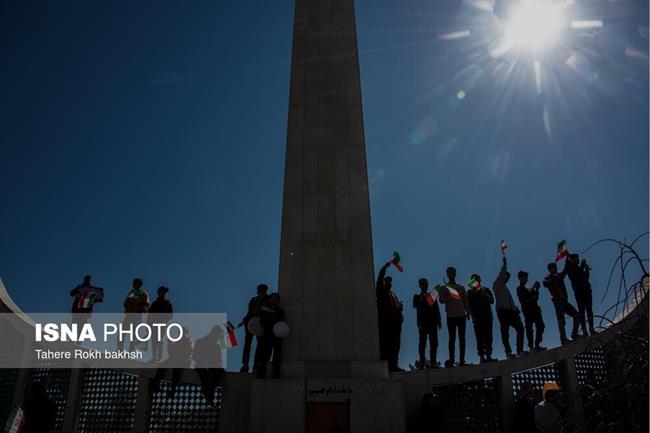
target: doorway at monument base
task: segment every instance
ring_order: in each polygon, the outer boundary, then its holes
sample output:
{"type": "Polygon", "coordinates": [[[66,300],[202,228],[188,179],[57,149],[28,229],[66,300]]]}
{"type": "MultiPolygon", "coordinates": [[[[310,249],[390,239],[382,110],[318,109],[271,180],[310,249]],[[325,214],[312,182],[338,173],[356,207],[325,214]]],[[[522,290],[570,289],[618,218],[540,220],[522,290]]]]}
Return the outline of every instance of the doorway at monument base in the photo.
{"type": "Polygon", "coordinates": [[[221,409],[221,418],[220,433],[246,432],[265,433],[319,433],[323,432],[386,433],[405,433],[404,400],[400,381],[393,379],[254,379],[250,384],[250,389],[238,388],[236,392],[241,394],[230,393],[224,400],[249,398],[250,406],[247,410],[240,405],[229,408],[224,404],[221,409]],[[239,416],[224,411],[235,410],[241,411],[239,416]],[[234,422],[237,418],[242,422],[238,425],[234,422]]]}

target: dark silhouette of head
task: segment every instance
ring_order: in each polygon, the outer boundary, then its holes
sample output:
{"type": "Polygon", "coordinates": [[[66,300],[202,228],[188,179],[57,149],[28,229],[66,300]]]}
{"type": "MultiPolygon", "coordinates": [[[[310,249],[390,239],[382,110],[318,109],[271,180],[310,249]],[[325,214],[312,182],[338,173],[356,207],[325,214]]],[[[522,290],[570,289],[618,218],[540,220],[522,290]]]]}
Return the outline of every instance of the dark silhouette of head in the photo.
{"type": "Polygon", "coordinates": [[[557,266],[555,262],[552,262],[548,264],[547,267],[548,270],[551,275],[555,275],[557,272],[557,266]]]}
{"type": "Polygon", "coordinates": [[[157,293],[158,297],[163,298],[165,297],[166,293],[168,293],[170,289],[167,287],[163,285],[164,286],[160,286],[157,290],[157,293]]]}
{"type": "Polygon", "coordinates": [[[528,274],[526,271],[520,270],[517,275],[520,285],[523,286],[528,282],[528,274]]]}
{"type": "Polygon", "coordinates": [[[83,279],[83,285],[88,285],[88,286],[92,284],[92,276],[90,275],[85,275],[83,279]]]}
{"type": "Polygon", "coordinates": [[[559,399],[562,392],[558,389],[550,389],[545,392],[544,396],[544,400],[547,402],[551,403],[556,406],[560,405],[559,399]]]}
{"type": "Polygon", "coordinates": [[[579,262],[579,255],[575,253],[569,255],[569,262],[574,264],[578,264],[579,262]]]}
{"type": "Polygon", "coordinates": [[[479,274],[477,274],[475,273],[471,275],[471,279],[472,279],[480,283],[481,283],[481,278],[479,274]]]}
{"type": "Polygon", "coordinates": [[[422,292],[426,292],[428,289],[428,280],[425,278],[420,278],[418,282],[419,288],[420,288],[422,292]]]}
{"type": "Polygon", "coordinates": [[[47,395],[47,393],[45,385],[42,381],[39,381],[32,383],[30,387],[30,395],[34,397],[43,397],[47,395]]]}
{"type": "Polygon", "coordinates": [[[446,275],[450,282],[453,281],[455,282],[456,276],[456,270],[455,268],[450,266],[446,270],[446,275]]]}
{"type": "Polygon", "coordinates": [[[143,285],[143,280],[140,278],[134,278],[132,285],[133,288],[137,290],[139,290],[143,285]]]}
{"type": "Polygon", "coordinates": [[[279,293],[275,292],[273,293],[271,293],[268,298],[268,302],[270,307],[274,308],[278,307],[280,301],[280,297],[279,293]]]}
{"type": "Polygon", "coordinates": [[[262,283],[257,286],[257,293],[258,295],[263,297],[267,296],[268,291],[268,287],[267,285],[262,283]]]}
{"type": "Polygon", "coordinates": [[[384,290],[387,292],[391,290],[392,288],[392,277],[390,276],[386,276],[383,281],[384,290]]]}

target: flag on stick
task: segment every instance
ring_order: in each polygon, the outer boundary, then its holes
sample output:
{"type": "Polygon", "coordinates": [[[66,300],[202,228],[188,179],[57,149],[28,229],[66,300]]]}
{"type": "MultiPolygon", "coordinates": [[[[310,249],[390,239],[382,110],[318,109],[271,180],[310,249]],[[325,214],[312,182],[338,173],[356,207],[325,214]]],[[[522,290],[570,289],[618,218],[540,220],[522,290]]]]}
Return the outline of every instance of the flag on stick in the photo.
{"type": "Polygon", "coordinates": [[[401,264],[401,259],[400,254],[396,251],[394,251],[392,257],[389,262],[397,268],[399,272],[403,272],[403,268],[401,264]]]}
{"type": "Polygon", "coordinates": [[[567,244],[565,240],[562,240],[562,241],[558,243],[556,259],[554,260],[557,262],[568,255],[568,249],[567,244]]]}
{"type": "Polygon", "coordinates": [[[233,348],[237,346],[238,344],[235,331],[236,327],[229,321],[227,321],[226,326],[227,332],[224,336],[224,342],[226,347],[229,348],[233,348]]]}
{"type": "Polygon", "coordinates": [[[11,411],[5,425],[4,432],[9,433],[20,433],[23,427],[24,423],[24,415],[22,409],[15,406],[11,411]]]}
{"type": "Polygon", "coordinates": [[[502,239],[500,247],[503,254],[507,251],[508,247],[508,246],[504,240],[502,239]]]}
{"type": "Polygon", "coordinates": [[[468,286],[472,289],[476,290],[480,288],[481,286],[479,282],[473,278],[467,282],[467,286],[468,286]]]}
{"type": "Polygon", "coordinates": [[[429,306],[433,306],[440,294],[440,286],[435,286],[430,293],[427,293],[426,298],[427,302],[429,306]]]}

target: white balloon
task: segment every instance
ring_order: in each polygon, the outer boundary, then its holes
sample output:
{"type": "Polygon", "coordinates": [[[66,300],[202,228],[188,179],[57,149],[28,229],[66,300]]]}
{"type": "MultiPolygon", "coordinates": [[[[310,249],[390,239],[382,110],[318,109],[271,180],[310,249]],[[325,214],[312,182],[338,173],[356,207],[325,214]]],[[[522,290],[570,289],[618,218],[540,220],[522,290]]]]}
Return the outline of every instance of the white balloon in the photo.
{"type": "Polygon", "coordinates": [[[248,331],[252,334],[256,336],[261,336],[264,334],[264,330],[262,326],[260,324],[260,318],[257,316],[253,316],[249,321],[247,327],[248,331]]]}
{"type": "Polygon", "coordinates": [[[273,328],[273,332],[276,337],[281,338],[286,338],[289,334],[289,326],[287,322],[281,321],[275,324],[273,328]]]}

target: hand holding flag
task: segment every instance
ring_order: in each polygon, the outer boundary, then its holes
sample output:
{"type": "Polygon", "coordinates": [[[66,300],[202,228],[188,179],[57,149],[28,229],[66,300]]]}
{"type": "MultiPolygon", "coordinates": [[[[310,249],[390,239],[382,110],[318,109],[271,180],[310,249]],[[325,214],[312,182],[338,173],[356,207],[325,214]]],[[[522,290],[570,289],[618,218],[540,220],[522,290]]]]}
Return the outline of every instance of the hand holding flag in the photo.
{"type": "Polygon", "coordinates": [[[470,289],[477,290],[481,288],[481,286],[479,282],[476,279],[472,278],[467,282],[467,286],[471,287],[470,288],[470,289]]]}
{"type": "Polygon", "coordinates": [[[567,244],[565,240],[563,240],[558,243],[557,252],[555,262],[557,262],[563,258],[568,256],[568,249],[567,244]]]}
{"type": "Polygon", "coordinates": [[[501,249],[503,255],[504,253],[504,256],[508,248],[508,246],[504,240],[502,238],[500,247],[501,249]]]}
{"type": "Polygon", "coordinates": [[[403,272],[403,268],[401,264],[401,259],[400,254],[396,251],[394,251],[392,257],[389,261],[389,263],[393,265],[397,268],[399,272],[403,272]]]}

